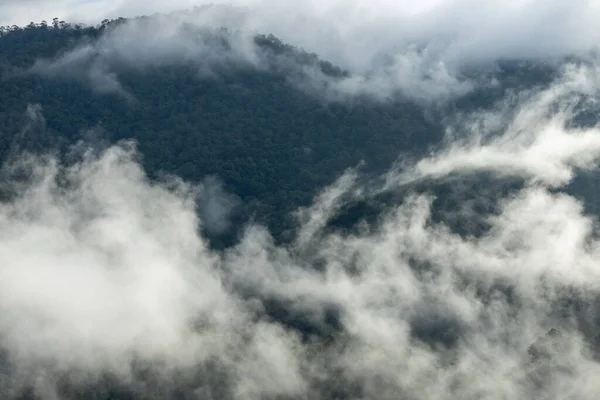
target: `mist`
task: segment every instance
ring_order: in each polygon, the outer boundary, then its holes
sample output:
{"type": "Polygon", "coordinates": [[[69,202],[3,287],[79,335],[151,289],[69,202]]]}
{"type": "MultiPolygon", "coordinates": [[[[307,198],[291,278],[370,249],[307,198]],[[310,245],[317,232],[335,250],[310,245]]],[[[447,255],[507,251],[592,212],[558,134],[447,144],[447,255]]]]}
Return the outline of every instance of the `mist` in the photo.
{"type": "Polygon", "coordinates": [[[544,1],[474,2],[470,0],[421,2],[418,6],[406,1],[395,2],[380,0],[374,2],[331,0],[326,2],[246,1],[208,5],[200,2],[183,1],[170,3],[101,1],[71,5],[67,15],[71,20],[99,24],[99,15],[110,17],[134,16],[155,11],[165,12],[199,6],[186,12],[174,12],[143,23],[132,21],[106,34],[95,43],[84,44],[47,66],[47,59],[36,70],[71,68],[79,69],[81,59],[94,59],[88,74],[95,74],[91,83],[99,90],[118,92],[113,79],[109,82],[103,77],[112,76],[105,66],[120,62],[133,63],[138,67],[167,63],[197,62],[199,69],[217,75],[231,64],[267,68],[269,63],[251,40],[254,34],[273,34],[284,42],[303,49],[349,72],[344,79],[332,79],[317,69],[299,65],[301,78],[295,82],[298,87],[336,99],[362,95],[385,100],[400,93],[421,101],[442,100],[466,93],[477,85],[494,83],[474,81],[465,74],[465,69],[483,68],[489,71],[498,60],[510,59],[558,63],[565,57],[575,56],[595,59],[599,36],[597,28],[598,3],[591,1],[544,1]],[[190,33],[190,26],[200,29],[217,29],[224,27],[238,34],[228,40],[232,47],[226,49],[198,38],[199,32],[190,33]]]}
{"type": "Polygon", "coordinates": [[[493,110],[465,115],[449,125],[444,146],[421,160],[399,162],[379,188],[365,187],[358,170],[350,170],[318,195],[311,206],[298,210],[295,238],[279,245],[265,227],[249,222],[236,244],[223,250],[211,249],[202,228],[225,229],[235,197],[209,177],[200,187],[174,178],[159,182],[149,179],[140,165],[134,143],[123,142],[101,151],[91,149],[69,164],[53,155],[22,155],[2,167],[2,185],[12,191],[0,205],[0,345],[5,366],[0,373],[0,394],[9,398],[25,392],[43,399],[71,398],[91,387],[106,394],[110,386],[138,398],[292,398],[411,399],[596,398],[599,388],[594,378],[600,372],[596,339],[600,278],[597,218],[585,212],[585,202],[563,190],[580,171],[595,172],[600,153],[600,133],[597,126],[577,127],[571,124],[583,97],[593,103],[598,93],[598,73],[594,66],[572,65],[549,88],[525,93],[493,110]],[[516,178],[519,184],[500,194],[478,193],[492,211],[462,210],[466,202],[444,211],[460,213],[465,223],[484,220],[486,228],[477,234],[458,233],[449,222],[437,217],[436,188],[448,182],[465,198],[475,190],[469,183],[484,173],[490,184],[516,178]],[[400,193],[372,222],[364,221],[352,229],[331,229],[329,222],[350,202],[367,200],[382,193],[400,193]]]}

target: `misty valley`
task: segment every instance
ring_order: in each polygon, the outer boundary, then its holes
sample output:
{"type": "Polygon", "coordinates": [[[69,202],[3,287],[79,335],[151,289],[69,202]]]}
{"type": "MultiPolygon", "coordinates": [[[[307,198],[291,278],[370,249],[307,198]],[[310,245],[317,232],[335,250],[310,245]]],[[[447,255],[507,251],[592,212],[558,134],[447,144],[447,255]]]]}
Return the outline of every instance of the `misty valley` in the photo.
{"type": "Polygon", "coordinates": [[[317,12],[315,19],[242,7],[207,5],[187,10],[136,17],[107,18],[92,24],[54,20],[0,27],[0,395],[1,399],[357,399],[597,399],[600,364],[600,201],[598,196],[600,149],[600,62],[594,48],[571,46],[569,40],[532,41],[531,48],[490,32],[482,46],[473,38],[416,18],[400,24],[347,15],[347,31],[317,12]]]}

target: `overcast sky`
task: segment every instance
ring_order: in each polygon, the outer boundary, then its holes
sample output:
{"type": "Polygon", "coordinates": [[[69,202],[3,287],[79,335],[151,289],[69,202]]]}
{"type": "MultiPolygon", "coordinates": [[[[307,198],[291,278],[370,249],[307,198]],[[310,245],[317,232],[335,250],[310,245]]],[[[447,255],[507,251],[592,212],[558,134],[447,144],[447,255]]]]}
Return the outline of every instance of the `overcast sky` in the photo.
{"type": "Polygon", "coordinates": [[[166,2],[154,0],[143,1],[135,0],[131,1],[117,0],[3,0],[0,4],[0,23],[4,25],[9,24],[23,25],[33,21],[37,22],[43,19],[50,20],[55,17],[71,21],[78,21],[92,23],[97,22],[105,17],[128,16],[164,11],[189,8],[196,4],[209,3],[195,0],[177,0],[166,2]]]}

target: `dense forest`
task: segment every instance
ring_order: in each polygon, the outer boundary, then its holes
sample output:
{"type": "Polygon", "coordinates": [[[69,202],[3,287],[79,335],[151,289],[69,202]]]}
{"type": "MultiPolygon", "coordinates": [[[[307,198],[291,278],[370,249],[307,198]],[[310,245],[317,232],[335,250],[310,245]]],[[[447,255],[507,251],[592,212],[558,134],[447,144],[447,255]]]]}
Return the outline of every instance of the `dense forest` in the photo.
{"type": "MultiPolygon", "coordinates": [[[[133,104],[115,95],[95,95],[90,87],[79,82],[15,72],[27,70],[38,58],[55,56],[84,38],[101,35],[105,27],[89,28],[57,24],[50,28],[43,24],[9,31],[0,40],[2,102],[0,112],[2,131],[1,156],[4,160],[14,146],[47,150],[62,143],[71,144],[93,131],[99,139],[115,142],[126,138],[137,141],[146,168],[152,174],[163,172],[177,175],[187,180],[196,181],[208,175],[215,175],[224,181],[228,190],[238,195],[259,219],[270,218],[271,227],[281,232],[285,213],[309,202],[319,188],[329,183],[346,168],[356,166],[362,159],[370,166],[381,171],[392,163],[401,149],[433,142],[438,131],[417,106],[407,101],[381,105],[362,100],[347,104],[327,103],[292,88],[286,81],[285,75],[276,71],[235,70],[214,79],[197,78],[194,65],[179,65],[166,68],[150,68],[142,72],[124,69],[118,71],[119,79],[135,100],[133,104]],[[38,104],[46,124],[42,130],[25,132],[27,106],[38,104]]],[[[256,37],[257,43],[268,51],[280,51],[281,43],[272,37],[256,37]]]]}
{"type": "MultiPolygon", "coordinates": [[[[266,70],[233,65],[220,67],[218,76],[201,76],[194,62],[136,68],[115,62],[110,67],[129,97],[96,91],[76,70],[68,67],[53,76],[36,72],[35,63],[42,59],[50,60],[123,24],[125,20],[104,21],[96,27],[73,25],[55,19],[52,23],[32,23],[25,27],[3,27],[0,39],[0,130],[0,159],[5,159],[15,148],[39,151],[57,150],[65,152],[77,140],[112,143],[122,140],[135,140],[147,171],[154,177],[162,173],[173,174],[193,183],[213,174],[224,182],[226,190],[240,197],[244,208],[237,216],[243,220],[249,216],[268,225],[277,236],[291,226],[289,212],[309,203],[320,188],[331,183],[346,169],[364,163],[363,172],[382,173],[403,153],[415,158],[441,142],[444,118],[456,111],[490,107],[510,90],[547,84],[553,75],[553,66],[544,64],[521,66],[505,61],[494,73],[502,84],[476,90],[452,101],[423,105],[400,94],[392,101],[381,102],[367,96],[330,100],[303,90],[290,82],[290,69],[273,57],[282,57],[294,64],[314,66],[333,79],[349,74],[312,54],[283,43],[271,35],[257,35],[253,41],[271,63],[266,70]]],[[[229,33],[221,31],[202,31],[202,41],[227,42],[229,33]]],[[[490,72],[469,72],[482,77],[490,72]]]]}

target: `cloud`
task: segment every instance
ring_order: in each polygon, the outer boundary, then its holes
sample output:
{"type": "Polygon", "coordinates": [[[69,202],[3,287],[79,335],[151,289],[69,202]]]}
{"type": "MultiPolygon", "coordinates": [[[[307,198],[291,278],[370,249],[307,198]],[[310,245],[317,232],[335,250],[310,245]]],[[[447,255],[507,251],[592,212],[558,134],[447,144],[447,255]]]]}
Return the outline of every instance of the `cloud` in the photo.
{"type": "MultiPolygon", "coordinates": [[[[600,5],[597,1],[583,0],[574,1],[556,0],[551,1],[519,0],[482,2],[471,0],[435,0],[419,2],[381,0],[373,1],[330,0],[323,2],[310,1],[306,2],[258,0],[241,0],[231,2],[216,2],[214,7],[203,7],[201,12],[164,19],[153,28],[166,32],[172,53],[166,53],[164,47],[155,49],[157,32],[146,37],[130,30],[119,32],[116,38],[101,39],[100,47],[114,46],[117,50],[134,43],[147,53],[137,62],[148,62],[152,56],[182,58],[195,51],[196,55],[211,54],[191,49],[189,37],[173,35],[182,21],[203,27],[227,27],[249,33],[273,33],[285,42],[301,47],[351,72],[353,77],[335,85],[334,94],[367,94],[388,99],[398,88],[416,99],[429,99],[463,93],[471,88],[471,83],[460,74],[465,66],[487,65],[496,60],[508,58],[528,59],[551,58],[585,54],[597,48],[600,37],[595,29],[600,5]]],[[[104,17],[134,16],[207,5],[202,1],[179,0],[174,2],[99,0],[92,2],[53,2],[54,8],[69,20],[97,23],[104,17]]],[[[19,17],[21,8],[30,14],[34,0],[27,4],[20,2],[10,2],[3,5],[6,11],[0,15],[15,15],[11,20],[29,22],[19,17]]],[[[34,3],[42,10],[50,9],[50,2],[39,0],[34,3]]],[[[321,85],[325,78],[318,74],[311,83],[321,85]]],[[[237,56],[248,56],[247,52],[233,53],[237,56]]]]}
{"type": "Polygon", "coordinates": [[[239,198],[225,191],[223,184],[217,177],[208,177],[198,186],[197,191],[199,212],[204,228],[208,234],[221,234],[226,232],[231,225],[230,218],[236,207],[242,203],[239,198]]]}
{"type": "MultiPolygon", "coordinates": [[[[598,392],[597,300],[600,292],[599,246],[596,218],[583,213],[583,203],[560,190],[579,168],[593,168],[598,157],[595,128],[583,130],[558,122],[573,116],[569,101],[577,94],[590,98],[596,95],[595,69],[575,69],[549,89],[533,94],[508,114],[471,116],[463,136],[449,133],[448,148],[401,171],[399,176],[428,177],[426,191],[413,191],[409,182],[398,179],[384,190],[403,190],[407,193],[380,213],[378,220],[357,231],[328,230],[328,221],[350,200],[368,198],[379,191],[363,189],[355,171],[349,171],[298,214],[297,239],[279,246],[263,226],[249,225],[237,244],[225,250],[211,251],[199,228],[229,205],[210,179],[200,188],[210,194],[207,206],[197,215],[198,190],[179,181],[162,183],[149,180],[136,160],[135,148],[126,142],[99,152],[88,152],[77,162],[66,164],[51,156],[24,156],[3,169],[2,186],[15,189],[0,205],[0,344],[5,360],[0,378],[3,397],[11,397],[28,386],[41,398],[67,398],[88,388],[100,391],[112,387],[139,398],[170,398],[176,393],[203,398],[440,398],[595,398],[598,392]],[[490,180],[501,180],[508,165],[525,183],[501,197],[486,199],[499,205],[494,211],[464,217],[485,219],[489,227],[479,235],[461,235],[436,218],[435,187],[453,173],[467,182],[470,174],[494,171],[490,180]],[[475,158],[474,154],[501,153],[507,159],[475,158]],[[551,110],[567,101],[556,115],[551,110]]],[[[476,190],[467,184],[456,190],[476,190]]]]}
{"type": "Polygon", "coordinates": [[[405,170],[400,175],[393,174],[389,177],[391,186],[399,181],[405,183],[412,180],[443,177],[456,172],[463,173],[486,171],[502,176],[515,176],[546,185],[562,186],[572,180],[578,170],[591,170],[596,167],[600,148],[600,132],[597,125],[588,127],[570,127],[574,114],[596,109],[600,80],[599,70],[596,64],[587,65],[565,64],[561,77],[548,88],[538,91],[517,93],[512,101],[504,102],[498,110],[481,112],[470,116],[468,121],[461,120],[458,126],[449,127],[446,141],[450,144],[439,152],[419,161],[412,170],[405,170]]]}
{"type": "MultiPolygon", "coordinates": [[[[133,378],[131,368],[134,361],[165,366],[165,373],[174,368],[200,367],[216,357],[231,376],[244,375],[229,389],[242,391],[252,397],[254,392],[277,393],[298,390],[293,350],[294,338],[276,325],[249,321],[252,311],[226,289],[219,274],[217,257],[207,250],[204,240],[197,234],[198,220],[195,214],[193,191],[180,186],[175,193],[149,182],[133,159],[132,149],[128,146],[110,148],[98,158],[89,155],[80,163],[69,167],[58,164],[55,159],[25,159],[8,170],[30,171],[29,186],[13,194],[14,199],[0,207],[2,231],[1,247],[3,256],[0,344],[9,354],[15,380],[28,370],[37,371],[35,375],[22,377],[36,384],[33,378],[47,376],[43,386],[54,385],[62,372],[70,372],[74,378],[93,381],[103,371],[117,375],[126,381],[133,378]],[[267,377],[281,376],[279,386],[265,385],[267,377]],[[262,364],[261,375],[250,368],[254,363],[262,364]],[[84,377],[76,377],[75,370],[84,377]]],[[[47,398],[49,392],[41,392],[40,396],[47,398]]]]}
{"type": "Polygon", "coordinates": [[[225,32],[186,23],[179,18],[163,16],[144,20],[133,20],[109,30],[96,41],[84,41],[78,46],[52,60],[39,60],[31,67],[31,72],[47,76],[81,80],[89,83],[98,93],[114,93],[124,96],[130,100],[135,100],[119,82],[118,73],[124,67],[135,71],[146,70],[151,67],[181,65],[192,63],[196,65],[199,77],[218,75],[218,71],[237,66],[263,68],[264,66],[250,36],[230,35],[225,32]],[[67,68],[70,72],[68,76],[63,75],[67,68]]]}

